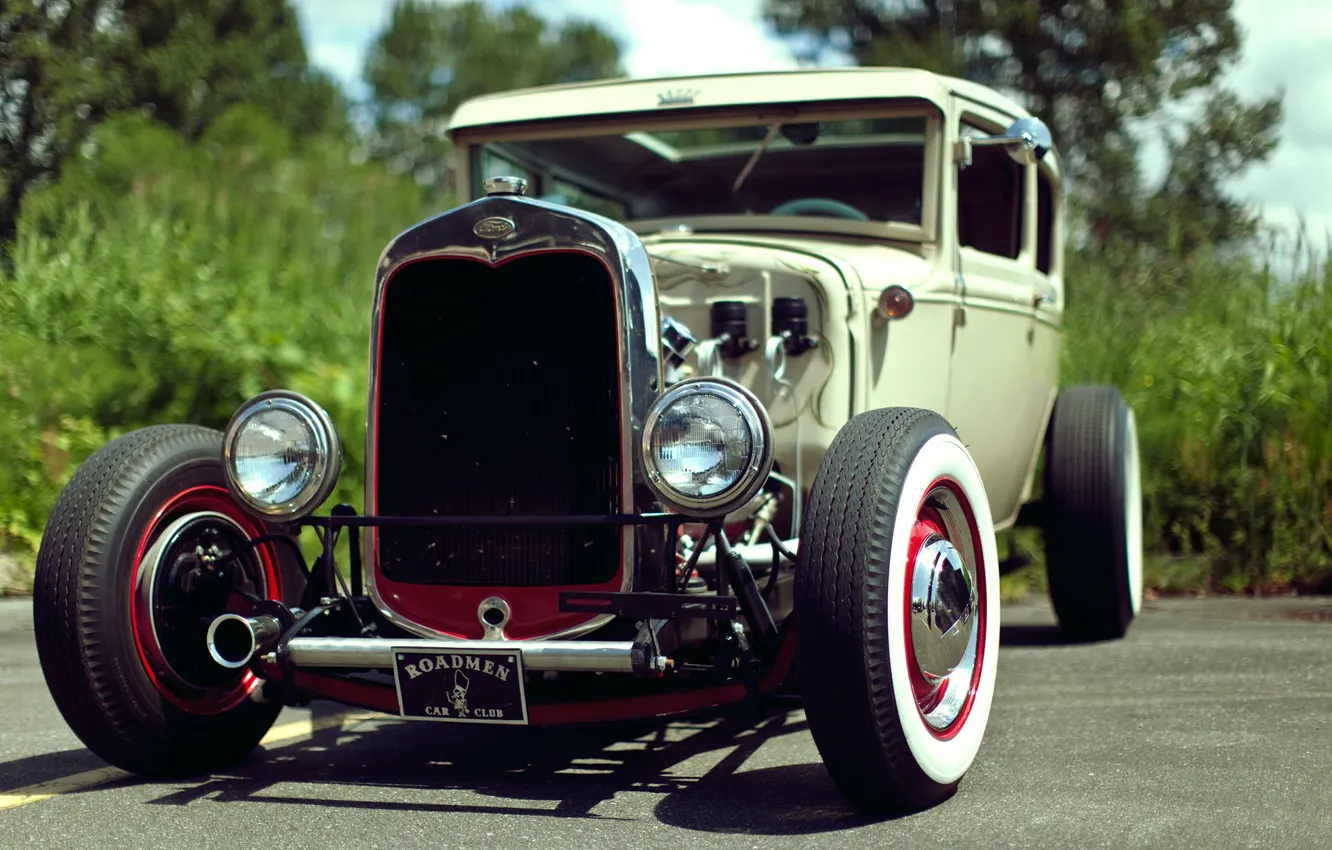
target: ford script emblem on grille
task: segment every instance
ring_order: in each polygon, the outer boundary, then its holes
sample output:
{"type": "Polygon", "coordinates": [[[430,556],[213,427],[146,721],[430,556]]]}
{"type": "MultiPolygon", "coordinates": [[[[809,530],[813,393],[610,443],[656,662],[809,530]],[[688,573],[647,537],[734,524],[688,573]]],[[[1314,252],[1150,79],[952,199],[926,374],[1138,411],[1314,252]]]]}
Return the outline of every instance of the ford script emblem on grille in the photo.
{"type": "Polygon", "coordinates": [[[483,238],[492,239],[502,239],[513,233],[515,229],[515,224],[512,220],[501,217],[489,217],[478,222],[473,228],[475,234],[483,238]]]}

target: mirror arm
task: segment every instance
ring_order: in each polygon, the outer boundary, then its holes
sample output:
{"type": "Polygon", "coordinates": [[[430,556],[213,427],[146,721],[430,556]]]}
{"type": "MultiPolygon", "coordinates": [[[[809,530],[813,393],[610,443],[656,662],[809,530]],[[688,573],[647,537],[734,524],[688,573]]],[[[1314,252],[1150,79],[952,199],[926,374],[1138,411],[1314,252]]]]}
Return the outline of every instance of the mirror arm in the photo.
{"type": "Polygon", "coordinates": [[[974,146],[1005,146],[1014,160],[1024,164],[1040,161],[1051,146],[1048,129],[1036,118],[1025,118],[1015,122],[1004,134],[992,136],[960,138],[955,144],[953,155],[954,162],[964,168],[972,164],[974,146]]]}
{"type": "Polygon", "coordinates": [[[977,137],[961,138],[956,142],[954,160],[964,166],[972,164],[972,148],[978,146],[1013,146],[1031,150],[1037,149],[1029,135],[1017,137],[1004,136],[977,137]]]}

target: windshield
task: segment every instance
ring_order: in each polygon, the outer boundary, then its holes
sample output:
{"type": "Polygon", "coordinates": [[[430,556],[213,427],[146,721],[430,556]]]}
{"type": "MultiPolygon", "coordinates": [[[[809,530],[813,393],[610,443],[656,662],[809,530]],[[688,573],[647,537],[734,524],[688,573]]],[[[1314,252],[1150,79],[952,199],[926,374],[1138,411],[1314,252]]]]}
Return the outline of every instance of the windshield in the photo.
{"type": "Polygon", "coordinates": [[[717,216],[810,216],[851,221],[921,225],[927,124],[925,115],[903,117],[900,112],[895,116],[816,122],[759,122],[739,119],[702,129],[652,128],[608,134],[592,128],[589,135],[570,138],[564,127],[559,137],[487,142],[472,150],[472,197],[482,196],[481,182],[485,177],[509,174],[529,180],[528,196],[582,208],[627,223],[666,220],[688,221],[717,216]]]}

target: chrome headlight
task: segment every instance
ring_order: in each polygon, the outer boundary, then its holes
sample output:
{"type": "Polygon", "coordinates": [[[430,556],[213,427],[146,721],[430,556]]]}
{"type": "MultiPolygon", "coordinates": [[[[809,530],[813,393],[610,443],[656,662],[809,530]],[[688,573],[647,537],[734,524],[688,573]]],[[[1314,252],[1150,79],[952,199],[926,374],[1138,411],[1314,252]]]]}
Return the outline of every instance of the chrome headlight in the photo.
{"type": "Polygon", "coordinates": [[[753,498],[765,483],[773,463],[772,426],[765,409],[756,397],[740,384],[725,378],[697,377],[677,383],[655,401],[646,418],[641,452],[649,486],[662,503],[674,511],[703,519],[722,516],[753,498]]]}
{"type": "Polygon", "coordinates": [[[288,521],[301,517],[318,507],[331,492],[340,473],[342,456],[340,442],[332,422],[326,412],[307,397],[291,391],[273,390],[254,397],[238,410],[226,428],[223,446],[223,464],[229,488],[234,496],[255,513],[267,518],[288,521]]]}

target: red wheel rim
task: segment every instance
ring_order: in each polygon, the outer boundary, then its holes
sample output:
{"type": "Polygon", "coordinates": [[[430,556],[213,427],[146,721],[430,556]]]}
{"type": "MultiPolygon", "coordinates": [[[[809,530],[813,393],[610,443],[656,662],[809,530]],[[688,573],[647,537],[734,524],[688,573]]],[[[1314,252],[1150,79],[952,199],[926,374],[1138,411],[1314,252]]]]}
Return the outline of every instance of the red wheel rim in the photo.
{"type": "MultiPolygon", "coordinates": [[[[182,490],[160,508],[148,525],[135,550],[129,587],[131,632],[141,665],[155,689],[168,703],[190,714],[213,715],[228,711],[249,697],[262,682],[248,669],[219,687],[199,688],[171,679],[159,649],[157,636],[153,634],[153,620],[149,606],[139,588],[145,556],[159,536],[177,519],[196,513],[216,513],[233,522],[246,537],[252,540],[266,534],[265,529],[237,505],[223,486],[199,485],[182,490]]],[[[264,582],[259,597],[279,601],[282,597],[281,577],[275,550],[266,542],[254,548],[264,582]]]]}
{"type": "Polygon", "coordinates": [[[932,736],[941,740],[948,740],[956,736],[964,727],[973,706],[984,668],[987,620],[986,603],[986,571],[980,535],[970,503],[960,483],[949,476],[941,476],[932,482],[918,505],[907,548],[906,575],[903,594],[904,640],[910,685],[919,716],[932,736]],[[975,620],[969,669],[960,667],[938,681],[931,681],[920,666],[912,632],[913,610],[913,572],[922,549],[927,543],[941,539],[956,548],[975,586],[975,620]],[[941,724],[937,714],[952,712],[943,708],[945,700],[956,706],[954,715],[941,724]]]}

